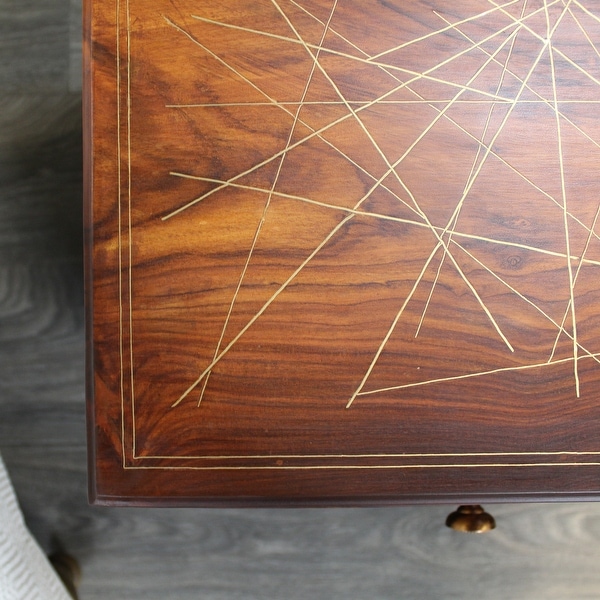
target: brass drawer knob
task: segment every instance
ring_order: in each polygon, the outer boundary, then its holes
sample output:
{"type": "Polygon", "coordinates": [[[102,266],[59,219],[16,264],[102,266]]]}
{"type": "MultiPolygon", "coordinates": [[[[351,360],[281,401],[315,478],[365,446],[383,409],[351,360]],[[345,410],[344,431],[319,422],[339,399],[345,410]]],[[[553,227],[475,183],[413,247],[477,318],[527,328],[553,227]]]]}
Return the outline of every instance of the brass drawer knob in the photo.
{"type": "Polygon", "coordinates": [[[483,533],[494,529],[496,525],[494,518],[479,505],[460,505],[457,510],[450,514],[446,520],[446,526],[458,531],[473,533],[483,533]]]}

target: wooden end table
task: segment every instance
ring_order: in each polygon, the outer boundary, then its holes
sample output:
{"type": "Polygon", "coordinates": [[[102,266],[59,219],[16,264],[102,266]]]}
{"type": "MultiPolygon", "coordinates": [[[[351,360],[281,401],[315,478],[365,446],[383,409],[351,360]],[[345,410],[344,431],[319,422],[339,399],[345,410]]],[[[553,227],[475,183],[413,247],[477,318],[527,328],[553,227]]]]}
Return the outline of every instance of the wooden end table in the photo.
{"type": "Polygon", "coordinates": [[[444,1],[240,0],[87,0],[86,5],[86,75],[85,94],[90,485],[91,501],[103,504],[208,505],[326,505],[576,499],[597,498],[600,483],[600,8],[589,0],[444,1]]]}

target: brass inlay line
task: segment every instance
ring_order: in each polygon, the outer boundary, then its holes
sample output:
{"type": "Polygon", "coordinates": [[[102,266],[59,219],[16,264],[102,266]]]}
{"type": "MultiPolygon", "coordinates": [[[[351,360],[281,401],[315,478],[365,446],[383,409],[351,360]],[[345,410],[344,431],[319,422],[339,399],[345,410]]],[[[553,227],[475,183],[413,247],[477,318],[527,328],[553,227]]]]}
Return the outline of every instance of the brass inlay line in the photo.
{"type": "MultiPolygon", "coordinates": [[[[503,367],[486,371],[433,379],[395,386],[360,392],[359,396],[364,396],[397,390],[413,388],[438,383],[463,380],[506,372],[513,372],[541,368],[568,363],[574,360],[572,356],[564,359],[555,360],[550,363],[546,362],[535,364],[521,365],[510,367],[503,367]]],[[[600,357],[600,353],[595,353],[585,357],[580,357],[579,361],[589,357],[596,359],[600,357]]]]}
{"type": "Polygon", "coordinates": [[[389,465],[318,465],[296,466],[277,465],[263,466],[189,466],[126,466],[125,470],[186,470],[209,471],[221,470],[226,471],[263,470],[267,471],[290,470],[366,470],[370,469],[383,470],[428,469],[448,469],[493,468],[554,467],[600,466],[600,462],[571,462],[553,463],[485,463],[429,464],[389,465]]]}
{"type": "MultiPolygon", "coordinates": [[[[303,47],[313,62],[300,102],[281,102],[273,99],[248,78],[167,17],[165,21],[259,92],[268,101],[203,104],[166,104],[167,108],[275,106],[294,118],[285,148],[258,164],[226,181],[173,172],[174,176],[215,183],[217,187],[163,217],[166,221],[220,190],[235,188],[267,194],[263,215],[258,225],[224,323],[213,361],[175,403],[174,408],[204,379],[201,399],[212,369],[336,234],[356,215],[428,228],[436,239],[419,275],[382,341],[360,385],[347,404],[348,408],[357,397],[425,385],[556,365],[573,362],[576,396],[580,396],[578,363],[588,358],[600,363],[600,353],[593,353],[578,342],[575,306],[575,286],[583,264],[599,266],[600,262],[586,258],[592,238],[600,239],[596,227],[600,212],[599,203],[591,228],[568,211],[561,119],[600,149],[600,144],[558,109],[568,104],[598,104],[600,100],[561,100],[558,94],[554,55],[559,56],[598,86],[600,82],[553,44],[552,39],[566,13],[570,15],[595,53],[600,56],[589,35],[572,10],[576,6],[600,23],[599,18],[575,0],[544,0],[543,6],[525,16],[527,0],[523,4],[519,19],[505,9],[520,0],[512,0],[502,5],[490,0],[495,8],[452,23],[434,11],[448,25],[438,30],[372,56],[329,27],[338,1],[334,4],[326,24],[293,0],[293,4],[324,26],[320,44],[312,44],[303,39],[288,16],[276,0],[270,0],[296,37],[283,36],[191,15],[194,19],[209,24],[273,38],[303,47]],[[520,299],[534,308],[559,330],[548,362],[508,367],[372,390],[363,389],[405,309],[438,251],[444,252],[428,299],[433,295],[443,263],[448,257],[509,349],[513,349],[474,286],[467,278],[452,253],[451,247],[462,251],[520,299]],[[347,215],[320,243],[225,347],[221,347],[234,305],[242,285],[272,197],[282,197],[342,212],[347,215]],[[490,155],[497,158],[527,183],[557,205],[562,211],[565,240],[565,253],[461,232],[458,228],[459,217],[467,198],[490,155]],[[446,119],[479,145],[461,197],[445,227],[434,226],[396,169],[441,119],[446,119]],[[351,209],[277,191],[276,187],[283,163],[289,152],[316,136],[373,180],[373,186],[351,209]],[[561,324],[512,286],[457,241],[454,237],[470,239],[556,256],[566,260],[570,297],[561,324]],[[555,116],[562,198],[557,200],[498,155],[493,148],[516,106],[524,104],[549,105],[555,116]],[[426,104],[438,113],[399,160],[391,163],[360,116],[359,112],[378,104],[426,104]],[[373,66],[386,72],[399,83],[378,98],[368,101],[353,101],[346,99],[319,59],[320,54],[330,54],[373,66]],[[421,73],[381,62],[378,58],[452,29],[462,35],[471,45],[421,73]],[[347,119],[354,119],[388,168],[382,178],[372,175],[322,135],[347,119]],[[477,48],[488,57],[465,86],[433,76],[435,71],[477,48]],[[524,80],[508,68],[520,30],[533,34],[542,46],[524,80]],[[490,107],[481,139],[476,138],[446,114],[452,106],[461,104],[486,104],[490,107]],[[359,208],[378,188],[386,189],[401,203],[413,211],[418,221],[364,211],[359,208]],[[453,99],[389,100],[391,95],[403,89],[415,94],[410,85],[422,79],[459,89],[453,99]],[[512,22],[476,43],[458,28],[494,12],[504,13],[512,22]],[[302,107],[308,105],[337,105],[345,107],[348,113],[316,130],[299,118],[302,107]],[[529,87],[529,82],[540,61],[547,54],[550,58],[553,96],[549,101],[529,87]],[[312,77],[317,68],[339,97],[339,101],[309,102],[305,100],[312,77]],[[243,185],[235,182],[279,158],[278,170],[270,189],[243,185]],[[478,77],[491,62],[502,66],[502,73],[494,94],[472,87],[478,77]],[[588,233],[582,256],[574,256],[571,251],[569,218],[588,233]],[[352,45],[364,58],[323,47],[327,31],[352,45]],[[496,104],[509,106],[508,111],[489,143],[485,141],[496,104]],[[513,75],[521,86],[515,98],[505,98],[500,94],[506,73],[513,75]],[[553,361],[559,339],[563,334],[573,341],[573,356],[553,361]],[[410,199],[409,203],[386,187],[383,181],[389,176],[395,177],[410,199]],[[542,12],[546,18],[545,37],[534,31],[526,22],[542,12]],[[514,29],[491,55],[482,45],[514,29]],[[298,123],[307,127],[311,133],[292,144],[292,135],[298,123]],[[551,28],[549,8],[562,1],[563,9],[551,28]],[[485,96],[487,100],[466,100],[459,97],[467,91],[485,96]],[[510,41],[508,56],[501,64],[496,58],[510,41]],[[540,100],[522,100],[521,95],[528,90],[540,100]],[[394,73],[410,75],[410,80],[401,82],[394,73]],[[570,313],[573,334],[564,325],[570,313]]],[[[211,460],[269,458],[398,458],[419,457],[600,455],[600,452],[419,454],[395,454],[287,456],[161,457],[137,456],[135,414],[132,279],[132,224],[131,79],[131,21],[130,0],[126,0],[127,94],[126,108],[128,200],[128,225],[129,347],[132,426],[132,455],[135,460],[178,458],[211,460]]],[[[291,465],[180,467],[132,467],[166,469],[189,468],[203,470],[212,469],[453,468],[596,465],[600,463],[484,463],[467,464],[295,466],[291,465]]],[[[122,451],[125,466],[124,333],[121,210],[119,202],[119,336],[121,373],[122,451]]],[[[118,120],[117,147],[121,158],[121,77],[120,46],[117,42],[117,96],[118,120]]],[[[121,0],[117,0],[117,33],[121,33],[121,0]]],[[[118,161],[118,191],[121,198],[121,165],[118,161]]],[[[429,304],[429,299],[417,330],[418,334],[429,304]]]]}
{"type": "MultiPolygon", "coordinates": [[[[271,460],[289,460],[310,458],[315,459],[328,459],[332,458],[353,459],[394,458],[412,459],[445,458],[449,457],[456,458],[491,458],[528,456],[533,457],[568,457],[587,456],[591,457],[600,456],[600,452],[580,451],[553,451],[512,452],[469,452],[447,453],[365,453],[347,454],[342,453],[334,454],[266,454],[235,455],[187,456],[181,458],[187,460],[238,460],[242,459],[271,460]]],[[[136,457],[137,460],[164,460],[174,458],[171,456],[149,455],[136,457]]]]}
{"type": "MultiPolygon", "coordinates": [[[[565,178],[562,132],[561,121],[558,111],[557,96],[558,98],[555,66],[554,59],[554,48],[552,42],[552,35],[560,21],[566,13],[572,1],[568,1],[563,12],[560,17],[552,32],[550,30],[550,20],[547,8],[547,0],[544,0],[544,5],[546,9],[548,33],[548,52],[550,57],[552,85],[557,133],[558,151],[563,209],[563,215],[565,242],[567,256],[570,256],[570,248],[571,244],[570,240],[567,205],[567,196],[565,178]]],[[[572,265],[572,260],[566,260],[568,273],[570,299],[569,301],[571,316],[573,351],[573,364],[576,394],[578,399],[580,396],[580,383],[578,367],[578,356],[577,325],[574,287],[575,283],[572,265]]]]}
{"type": "Polygon", "coordinates": [[[573,4],[577,5],[581,10],[600,23],[600,17],[596,15],[590,11],[583,5],[581,3],[579,0],[573,0],[573,4]]]}
{"type": "MultiPolygon", "coordinates": [[[[302,196],[281,192],[273,191],[271,195],[297,201],[349,214],[405,224],[426,229],[432,228],[427,224],[422,222],[381,213],[377,213],[349,208],[316,200],[302,196]]],[[[565,253],[505,240],[491,238],[457,231],[453,231],[454,236],[476,241],[511,247],[560,258],[568,258],[565,253]]],[[[228,187],[266,194],[271,194],[270,190],[260,187],[233,183],[218,179],[175,172],[171,172],[170,175],[178,177],[222,185],[228,187]]],[[[600,266],[600,261],[585,258],[584,256],[572,255],[570,259],[589,265],[600,266]]],[[[589,237],[598,237],[591,229],[582,225],[589,232],[589,237]]],[[[432,227],[440,234],[444,232],[444,228],[437,226],[432,227]]]]}
{"type": "Polygon", "coordinates": [[[122,160],[121,125],[121,2],[117,0],[116,9],[116,31],[115,44],[116,66],[116,82],[117,130],[116,134],[117,150],[117,214],[118,222],[117,227],[118,269],[119,275],[118,279],[119,315],[119,363],[120,367],[119,384],[121,407],[121,437],[122,465],[126,468],[125,435],[125,421],[124,417],[125,403],[124,385],[125,379],[124,356],[123,346],[124,340],[124,312],[122,266],[123,261],[122,252],[122,212],[122,171],[121,164],[122,160]]]}
{"type": "Polygon", "coordinates": [[[136,453],[136,437],[137,431],[136,427],[135,404],[134,356],[133,343],[133,304],[132,300],[133,278],[132,274],[133,252],[132,207],[132,166],[131,133],[132,102],[131,85],[132,74],[131,69],[131,13],[130,0],[126,0],[127,38],[126,36],[127,52],[127,146],[127,181],[128,223],[128,288],[129,310],[129,338],[130,384],[132,422],[132,449],[134,457],[136,453]]]}
{"type": "MultiPolygon", "coordinates": [[[[268,102],[249,101],[243,102],[204,103],[200,104],[191,103],[187,104],[166,104],[164,108],[216,108],[239,107],[256,107],[275,106],[279,107],[290,106],[296,106],[301,103],[294,101],[274,101],[268,102]]],[[[401,105],[446,104],[453,99],[424,99],[422,100],[384,100],[377,103],[384,105],[401,105]]],[[[481,100],[466,99],[462,100],[454,100],[455,104],[511,104],[513,100],[481,100]]],[[[304,106],[345,106],[343,101],[307,101],[301,104],[304,106]]],[[[557,104],[600,104],[600,100],[589,100],[559,99],[557,104]]],[[[549,101],[544,99],[534,100],[520,99],[519,104],[549,104],[549,101]]],[[[361,106],[369,103],[372,101],[347,100],[347,104],[361,106]]],[[[527,89],[539,96],[535,90],[527,89]]],[[[483,48],[482,52],[488,54],[483,48]]],[[[465,39],[469,39],[465,35],[465,39]]],[[[519,79],[516,75],[515,78],[519,79]]]]}

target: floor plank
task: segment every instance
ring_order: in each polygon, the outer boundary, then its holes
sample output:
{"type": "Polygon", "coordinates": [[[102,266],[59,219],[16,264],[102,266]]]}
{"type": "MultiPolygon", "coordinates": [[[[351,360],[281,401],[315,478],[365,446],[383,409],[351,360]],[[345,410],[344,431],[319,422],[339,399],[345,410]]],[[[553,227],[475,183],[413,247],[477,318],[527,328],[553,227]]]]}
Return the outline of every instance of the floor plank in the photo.
{"type": "Polygon", "coordinates": [[[62,446],[40,452],[38,448],[10,448],[6,453],[28,522],[44,545],[50,549],[55,536],[79,555],[84,571],[82,598],[166,599],[208,598],[212,600],[345,599],[377,598],[382,599],[541,599],[597,598],[600,580],[596,565],[600,557],[597,541],[600,530],[600,510],[596,504],[514,505],[493,507],[499,526],[495,532],[483,536],[457,534],[442,525],[448,507],[403,507],[374,509],[234,510],[90,508],[84,496],[85,466],[81,448],[62,446]],[[46,498],[46,513],[39,515],[40,498],[46,498]]]}
{"type": "Polygon", "coordinates": [[[82,90],[82,0],[70,0],[69,9],[69,91],[75,92],[82,90]]]}
{"type": "Polygon", "coordinates": [[[69,30],[68,25],[69,5],[63,0],[1,0],[0,5],[0,88],[4,91],[53,91],[66,89],[68,80],[68,58],[69,30]]]}

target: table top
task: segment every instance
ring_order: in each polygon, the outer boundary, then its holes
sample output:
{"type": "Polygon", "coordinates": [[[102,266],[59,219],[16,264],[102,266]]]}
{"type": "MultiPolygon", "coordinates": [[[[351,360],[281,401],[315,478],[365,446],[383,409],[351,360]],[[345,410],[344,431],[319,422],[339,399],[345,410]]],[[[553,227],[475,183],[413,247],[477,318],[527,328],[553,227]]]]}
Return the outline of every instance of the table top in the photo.
{"type": "Polygon", "coordinates": [[[600,8],[589,0],[468,0],[452,3],[441,0],[259,0],[255,2],[186,0],[87,0],[85,111],[90,490],[91,501],[108,504],[327,504],[574,499],[597,497],[600,484],[600,118],[600,8]]]}

